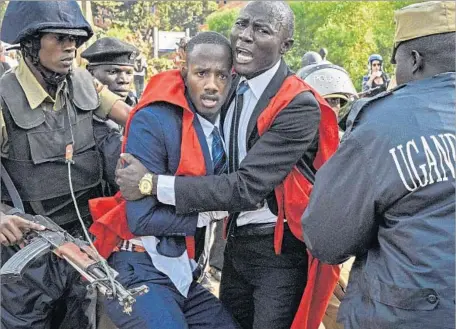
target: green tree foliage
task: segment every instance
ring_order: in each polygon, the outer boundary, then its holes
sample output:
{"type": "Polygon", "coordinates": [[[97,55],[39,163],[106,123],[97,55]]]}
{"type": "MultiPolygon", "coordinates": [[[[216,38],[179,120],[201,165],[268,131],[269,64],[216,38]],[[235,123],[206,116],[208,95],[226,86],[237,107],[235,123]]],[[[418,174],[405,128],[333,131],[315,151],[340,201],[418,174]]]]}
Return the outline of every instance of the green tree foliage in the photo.
{"type": "Polygon", "coordinates": [[[215,1],[209,1],[167,1],[159,2],[157,6],[160,22],[160,27],[162,30],[183,31],[187,28],[189,28],[192,36],[197,33],[200,25],[204,23],[206,17],[217,9],[218,7],[215,1]]]}
{"type": "Polygon", "coordinates": [[[231,9],[223,9],[219,11],[213,13],[207,17],[206,22],[208,25],[209,30],[218,32],[225,35],[228,39],[233,25],[238,14],[240,10],[239,8],[233,8],[231,9]]]}
{"type": "MultiPolygon", "coordinates": [[[[293,70],[299,70],[302,55],[309,50],[318,51],[322,46],[329,50],[328,60],[343,67],[349,72],[356,87],[360,91],[362,78],[367,72],[367,60],[370,54],[377,53],[383,55],[386,72],[393,73],[393,68],[389,61],[391,56],[394,34],[394,11],[415,1],[395,1],[289,1],[290,5],[295,15],[295,26],[294,45],[292,49],[285,57],[287,62],[293,70]]],[[[210,30],[215,30],[228,36],[239,9],[226,9],[214,13],[208,17],[206,21],[210,30]]]]}
{"type": "Polygon", "coordinates": [[[102,17],[106,23],[106,27],[97,30],[97,37],[109,36],[118,38],[127,42],[134,44],[144,54],[148,61],[148,70],[149,76],[155,73],[155,70],[162,71],[173,67],[174,65],[171,59],[165,58],[153,59],[151,55],[152,51],[152,46],[153,28],[156,27],[163,31],[185,31],[188,27],[191,35],[196,34],[200,26],[208,15],[215,11],[218,7],[215,1],[141,1],[135,0],[133,1],[92,1],[92,9],[95,17],[102,17]]]}
{"type": "MultiPolygon", "coordinates": [[[[6,10],[7,4],[9,2],[1,0],[0,1],[0,22],[1,22],[6,10]]],[[[0,32],[1,30],[1,25],[0,27],[0,32]]]]}
{"type": "Polygon", "coordinates": [[[217,9],[216,1],[139,1],[93,1],[92,5],[95,16],[101,13],[112,21],[110,28],[117,28],[122,27],[127,28],[136,33],[139,31],[145,40],[150,38],[152,34],[152,28],[156,26],[161,30],[166,31],[185,31],[188,27],[192,35],[198,31],[199,25],[203,24],[206,17],[217,9]]]}

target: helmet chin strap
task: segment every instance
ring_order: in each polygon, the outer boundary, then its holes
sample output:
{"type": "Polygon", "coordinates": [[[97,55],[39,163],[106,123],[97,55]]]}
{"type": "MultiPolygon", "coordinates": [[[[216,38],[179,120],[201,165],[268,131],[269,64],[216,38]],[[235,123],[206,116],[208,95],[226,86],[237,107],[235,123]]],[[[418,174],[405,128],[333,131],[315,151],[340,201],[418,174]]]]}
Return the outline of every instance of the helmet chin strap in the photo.
{"type": "Polygon", "coordinates": [[[44,81],[49,85],[54,88],[57,88],[59,84],[63,82],[66,79],[67,75],[71,73],[72,69],[72,66],[70,69],[67,74],[62,74],[54,72],[50,70],[45,67],[39,62],[36,64],[34,64],[35,66],[42,76],[44,81]]]}
{"type": "Polygon", "coordinates": [[[57,73],[48,69],[42,65],[39,59],[40,41],[40,37],[35,38],[31,39],[31,45],[22,45],[22,51],[24,55],[30,58],[33,65],[40,73],[42,77],[46,84],[47,84],[53,88],[57,89],[58,85],[63,82],[66,78],[68,74],[72,73],[72,66],[67,74],[63,74],[57,73]]]}

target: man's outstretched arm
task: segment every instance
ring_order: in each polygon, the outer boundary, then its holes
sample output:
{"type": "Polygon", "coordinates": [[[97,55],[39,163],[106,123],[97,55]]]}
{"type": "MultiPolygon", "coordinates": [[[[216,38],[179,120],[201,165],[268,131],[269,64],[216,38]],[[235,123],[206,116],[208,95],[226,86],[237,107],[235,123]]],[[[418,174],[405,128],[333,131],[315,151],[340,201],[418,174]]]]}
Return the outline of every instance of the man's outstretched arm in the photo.
{"type": "Polygon", "coordinates": [[[307,208],[301,219],[305,243],[312,255],[324,262],[332,264],[340,264],[352,256],[360,256],[366,253],[377,235],[378,225],[375,219],[376,199],[376,174],[373,170],[368,152],[353,136],[349,136],[341,144],[338,150],[317,173],[315,182],[307,208]]]}
{"type": "MultiPolygon", "coordinates": [[[[177,213],[187,213],[217,210],[236,211],[250,210],[255,209],[258,203],[262,202],[287,175],[292,168],[315,141],[318,136],[318,129],[320,118],[320,112],[318,104],[314,96],[308,92],[304,92],[296,97],[277,117],[271,127],[260,138],[249,151],[245,159],[241,162],[239,170],[235,173],[217,176],[195,177],[176,177],[173,188],[175,193],[174,199],[177,213]]],[[[123,194],[126,198],[131,197],[135,198],[140,197],[137,190],[138,182],[145,172],[136,166],[117,171],[117,182],[120,186],[123,194]]],[[[159,189],[158,194],[159,200],[163,202],[172,203],[160,198],[161,191],[159,189]]]]}

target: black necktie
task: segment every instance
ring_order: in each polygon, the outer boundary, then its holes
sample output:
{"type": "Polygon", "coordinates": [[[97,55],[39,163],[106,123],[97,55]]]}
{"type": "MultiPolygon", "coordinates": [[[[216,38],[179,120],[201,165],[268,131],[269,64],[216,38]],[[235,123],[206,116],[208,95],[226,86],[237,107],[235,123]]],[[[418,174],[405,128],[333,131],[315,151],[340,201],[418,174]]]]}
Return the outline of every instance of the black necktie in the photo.
{"type": "Polygon", "coordinates": [[[238,134],[240,114],[241,114],[243,106],[243,95],[249,88],[248,84],[246,80],[243,80],[239,85],[236,91],[235,105],[232,118],[231,125],[229,145],[229,173],[236,172],[239,166],[238,134]]]}

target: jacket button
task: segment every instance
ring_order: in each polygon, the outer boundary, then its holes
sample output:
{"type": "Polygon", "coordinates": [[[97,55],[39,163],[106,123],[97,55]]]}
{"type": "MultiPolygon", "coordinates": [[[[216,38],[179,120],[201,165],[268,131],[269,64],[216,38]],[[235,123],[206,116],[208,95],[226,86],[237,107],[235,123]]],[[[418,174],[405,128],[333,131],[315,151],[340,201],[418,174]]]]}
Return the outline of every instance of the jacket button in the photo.
{"type": "Polygon", "coordinates": [[[435,304],[437,302],[438,298],[436,295],[432,294],[431,294],[427,296],[427,301],[432,304],[435,304]]]}

